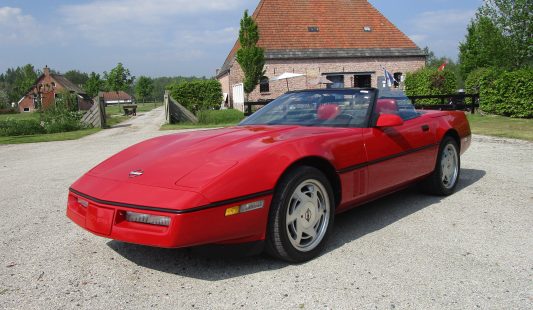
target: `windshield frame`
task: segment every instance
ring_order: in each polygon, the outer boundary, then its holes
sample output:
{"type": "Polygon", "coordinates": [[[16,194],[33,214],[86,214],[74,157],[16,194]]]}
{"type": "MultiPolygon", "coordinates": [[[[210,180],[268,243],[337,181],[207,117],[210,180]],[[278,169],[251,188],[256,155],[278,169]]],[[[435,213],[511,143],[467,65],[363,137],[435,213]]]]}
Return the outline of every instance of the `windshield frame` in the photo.
{"type": "MultiPolygon", "coordinates": [[[[264,126],[287,125],[309,127],[318,127],[341,128],[367,128],[372,121],[371,116],[374,109],[375,103],[378,97],[378,90],[375,88],[337,88],[333,89],[314,89],[291,91],[287,92],[254,113],[239,123],[238,126],[264,126]],[[363,120],[358,124],[316,124],[294,123],[278,124],[250,123],[260,116],[261,110],[262,110],[268,107],[276,106],[278,100],[282,100],[286,99],[288,95],[304,93],[324,95],[332,94],[347,95],[359,95],[365,91],[368,92],[372,97],[369,101],[367,109],[363,120]]],[[[263,111],[269,111],[268,109],[263,111]]]]}

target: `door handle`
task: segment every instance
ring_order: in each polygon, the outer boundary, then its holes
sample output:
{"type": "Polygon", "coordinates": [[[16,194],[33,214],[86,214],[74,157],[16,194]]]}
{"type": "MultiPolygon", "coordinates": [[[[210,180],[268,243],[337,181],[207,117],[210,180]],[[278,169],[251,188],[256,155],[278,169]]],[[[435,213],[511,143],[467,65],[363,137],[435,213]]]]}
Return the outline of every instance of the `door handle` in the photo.
{"type": "Polygon", "coordinates": [[[425,132],[429,131],[430,127],[427,125],[423,125],[421,126],[422,130],[423,131],[425,132]]]}

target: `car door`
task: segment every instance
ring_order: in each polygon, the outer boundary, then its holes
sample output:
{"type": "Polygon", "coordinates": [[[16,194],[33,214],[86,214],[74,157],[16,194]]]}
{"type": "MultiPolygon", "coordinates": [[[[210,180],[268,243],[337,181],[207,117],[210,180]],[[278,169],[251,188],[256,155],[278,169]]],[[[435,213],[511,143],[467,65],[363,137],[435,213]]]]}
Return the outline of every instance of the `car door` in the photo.
{"type": "MultiPolygon", "coordinates": [[[[386,112],[384,113],[395,113],[403,118],[404,123],[399,126],[378,128],[374,126],[365,129],[363,135],[368,163],[368,194],[378,194],[430,173],[434,169],[437,146],[435,144],[436,121],[418,113],[386,112]]],[[[374,115],[376,120],[378,115],[374,115]]]]}

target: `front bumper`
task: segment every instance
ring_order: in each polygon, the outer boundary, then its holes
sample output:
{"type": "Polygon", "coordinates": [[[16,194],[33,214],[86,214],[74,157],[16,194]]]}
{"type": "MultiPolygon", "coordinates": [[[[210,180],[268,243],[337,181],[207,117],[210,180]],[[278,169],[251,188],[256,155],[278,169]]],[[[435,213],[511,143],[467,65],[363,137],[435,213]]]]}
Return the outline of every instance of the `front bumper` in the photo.
{"type": "Polygon", "coordinates": [[[217,243],[239,243],[264,240],[268,215],[268,211],[271,200],[271,195],[258,196],[248,199],[228,202],[228,204],[214,204],[208,208],[197,208],[192,212],[186,212],[178,210],[164,210],[159,208],[147,209],[138,209],[134,205],[106,202],[102,201],[71,189],[69,193],[67,208],[67,216],[78,225],[96,235],[112,239],[131,243],[168,248],[174,248],[217,243]],[[127,221],[125,215],[127,211],[170,217],[170,226],[161,226],[127,221]],[[226,208],[258,200],[264,200],[264,208],[229,216],[225,216],[226,208]]]}

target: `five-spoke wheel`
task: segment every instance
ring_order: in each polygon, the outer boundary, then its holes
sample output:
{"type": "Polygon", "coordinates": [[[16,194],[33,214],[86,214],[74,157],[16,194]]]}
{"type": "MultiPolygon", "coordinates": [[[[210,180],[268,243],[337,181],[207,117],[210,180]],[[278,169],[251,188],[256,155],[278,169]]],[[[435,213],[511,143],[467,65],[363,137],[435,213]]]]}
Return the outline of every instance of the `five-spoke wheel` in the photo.
{"type": "Polygon", "coordinates": [[[271,206],[266,246],[266,250],[272,255],[291,262],[302,262],[315,257],[322,249],[333,224],[334,214],[334,202],[332,189],[329,181],[319,169],[306,166],[301,166],[293,169],[283,176],[278,185],[271,206]]]}
{"type": "Polygon", "coordinates": [[[309,251],[315,248],[322,239],[327,230],[331,208],[327,191],[321,183],[315,180],[308,179],[299,184],[292,194],[288,205],[286,217],[286,226],[289,239],[292,245],[297,249],[301,251],[309,251]]]}
{"type": "Polygon", "coordinates": [[[458,144],[451,136],[445,136],[440,145],[438,157],[434,172],[424,182],[425,189],[432,194],[441,195],[449,195],[453,193],[458,182],[460,171],[460,160],[458,144]]]}

